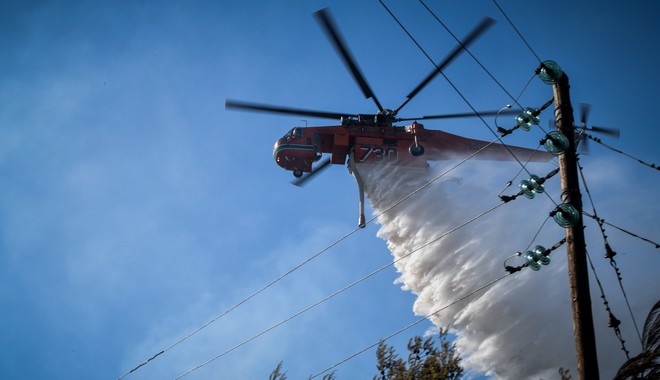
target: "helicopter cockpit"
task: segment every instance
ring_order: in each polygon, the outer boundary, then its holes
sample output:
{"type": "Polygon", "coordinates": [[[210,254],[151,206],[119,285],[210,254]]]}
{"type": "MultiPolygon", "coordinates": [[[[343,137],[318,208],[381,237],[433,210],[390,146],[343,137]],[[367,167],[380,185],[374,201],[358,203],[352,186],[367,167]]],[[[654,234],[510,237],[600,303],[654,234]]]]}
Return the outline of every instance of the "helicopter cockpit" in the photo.
{"type": "Polygon", "coordinates": [[[302,137],[303,133],[303,128],[301,127],[294,127],[284,135],[281,139],[281,140],[290,141],[290,140],[302,137]]]}

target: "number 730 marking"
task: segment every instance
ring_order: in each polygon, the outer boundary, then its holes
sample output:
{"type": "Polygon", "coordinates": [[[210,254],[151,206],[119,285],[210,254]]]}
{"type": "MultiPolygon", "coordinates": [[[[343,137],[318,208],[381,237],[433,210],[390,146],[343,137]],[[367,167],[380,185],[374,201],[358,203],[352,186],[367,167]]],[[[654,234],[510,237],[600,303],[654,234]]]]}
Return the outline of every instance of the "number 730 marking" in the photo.
{"type": "Polygon", "coordinates": [[[359,162],[365,162],[371,155],[374,160],[379,161],[386,159],[389,161],[396,161],[398,158],[398,152],[396,148],[390,147],[386,148],[380,147],[374,147],[360,146],[360,150],[362,154],[359,158],[359,162]]]}

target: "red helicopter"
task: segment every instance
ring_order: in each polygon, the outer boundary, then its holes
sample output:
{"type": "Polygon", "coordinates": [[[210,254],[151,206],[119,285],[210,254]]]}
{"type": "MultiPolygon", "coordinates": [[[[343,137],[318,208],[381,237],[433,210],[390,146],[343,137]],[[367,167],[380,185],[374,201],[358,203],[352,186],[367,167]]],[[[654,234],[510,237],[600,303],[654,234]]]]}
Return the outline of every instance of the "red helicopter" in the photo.
{"type": "Polygon", "coordinates": [[[234,109],[340,120],[339,125],[307,127],[294,127],[275,143],[273,153],[276,163],[293,174],[297,178],[293,183],[299,186],[330,164],[348,164],[349,171],[356,179],[360,195],[359,227],[365,226],[363,185],[356,164],[375,164],[390,163],[400,165],[427,166],[427,160],[441,160],[459,156],[465,156],[481,151],[473,158],[492,160],[512,160],[514,154],[522,161],[547,161],[553,158],[551,154],[526,148],[498,144],[467,138],[437,130],[427,130],[418,120],[423,120],[496,115],[501,114],[519,114],[524,111],[508,109],[497,111],[435,115],[412,118],[398,118],[397,113],[453,60],[485,31],[495,20],[486,17],[415,89],[409,93],[401,106],[394,110],[383,108],[366,81],[338,30],[327,9],[321,9],[314,14],[364,94],[365,98],[373,100],[379,111],[375,114],[359,114],[327,112],[262,104],[228,99],[225,105],[227,109],[234,109]],[[412,120],[410,125],[396,127],[392,124],[412,120]],[[324,153],[330,154],[329,158],[313,167],[314,163],[320,161],[324,153]]]}

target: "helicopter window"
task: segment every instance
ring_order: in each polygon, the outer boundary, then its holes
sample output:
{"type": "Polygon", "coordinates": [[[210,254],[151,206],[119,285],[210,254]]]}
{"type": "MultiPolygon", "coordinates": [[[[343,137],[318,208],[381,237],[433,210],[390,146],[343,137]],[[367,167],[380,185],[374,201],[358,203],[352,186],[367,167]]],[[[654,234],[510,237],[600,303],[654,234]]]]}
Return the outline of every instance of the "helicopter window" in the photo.
{"type": "Polygon", "coordinates": [[[285,134],[284,138],[287,140],[294,139],[292,138],[297,138],[301,137],[303,133],[302,128],[303,127],[295,127],[285,134]]]}

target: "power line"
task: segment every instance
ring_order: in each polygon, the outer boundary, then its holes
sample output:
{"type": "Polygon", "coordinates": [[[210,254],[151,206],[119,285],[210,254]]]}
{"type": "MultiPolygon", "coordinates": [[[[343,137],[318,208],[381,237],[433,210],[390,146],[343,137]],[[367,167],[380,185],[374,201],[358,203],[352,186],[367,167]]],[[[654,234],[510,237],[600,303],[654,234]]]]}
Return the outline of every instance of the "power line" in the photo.
{"type": "Polygon", "coordinates": [[[591,214],[587,212],[583,211],[583,214],[601,223],[605,224],[618,230],[631,236],[651,244],[655,246],[656,249],[660,248],[660,244],[647,238],[643,237],[625,229],[608,222],[604,219],[591,214]]]}
{"type": "MultiPolygon", "coordinates": [[[[509,152],[514,159],[528,175],[533,176],[532,175],[527,168],[526,164],[523,164],[508,146],[502,141],[500,136],[496,133],[461,92],[446,75],[444,72],[440,71],[440,73],[455,91],[483,123],[491,133],[495,136],[497,141],[509,152]]],[[[383,2],[383,0],[378,0],[381,4],[402,29],[436,68],[438,67],[421,46],[407,30],[405,27],[383,2]]],[[[424,3],[420,0],[420,1],[451,35],[456,39],[454,35],[424,3]]],[[[490,74],[485,68],[469,51],[461,42],[461,41],[457,39],[462,48],[472,56],[475,60],[486,72],[490,74]]],[[[551,101],[547,102],[535,112],[539,113],[551,104],[552,104],[552,98],[551,101]]],[[[557,208],[558,205],[546,191],[546,195],[557,208]]],[[[526,89],[532,79],[530,79],[524,89],[526,89]]],[[[499,82],[491,75],[495,81],[495,82],[499,84],[499,82]]],[[[545,133],[542,127],[539,128],[545,133]]],[[[532,52],[531,46],[528,45],[532,52]]],[[[504,13],[504,10],[499,9],[504,13]]],[[[509,93],[504,89],[507,94],[509,93]]]]}
{"type": "Polygon", "coordinates": [[[414,322],[387,336],[381,339],[377,342],[347,357],[333,365],[309,377],[309,379],[313,379],[335,368],[344,363],[369,350],[376,346],[381,342],[383,342],[413,327],[422,322],[454,305],[493,285],[507,276],[511,275],[511,273],[506,273],[498,278],[455,300],[430,314],[418,319],[414,322]]]}
{"type": "Polygon", "coordinates": [[[493,2],[509,23],[530,51],[536,58],[539,62],[539,63],[543,63],[539,57],[532,48],[531,46],[526,40],[510,19],[505,12],[499,5],[496,0],[493,0],[493,2]]]}
{"type": "MultiPolygon", "coordinates": [[[[146,365],[159,356],[169,351],[201,331],[210,325],[263,292],[294,272],[345,240],[361,229],[356,228],[351,231],[318,252],[303,261],[258,290],[220,314],[200,326],[166,348],[160,351],[142,363],[138,365],[118,378],[120,380],[135,372],[140,368],[146,365]]],[[[377,215],[365,222],[369,224],[378,218],[407,200],[450,172],[469,160],[496,142],[498,140],[493,140],[472,154],[457,163],[390,206],[377,215]]]]}
{"type": "MultiPolygon", "coordinates": [[[[418,0],[436,20],[462,47],[484,71],[513,101],[517,105],[522,109],[524,108],[519,102],[519,100],[528,87],[531,82],[537,75],[536,73],[532,75],[523,88],[518,96],[519,97],[514,97],[480,61],[456,36],[427,5],[423,0],[418,0]]],[[[537,125],[545,135],[547,133],[541,125],[537,125]]],[[[541,107],[540,110],[546,109],[545,107],[541,107]]],[[[421,48],[419,44],[415,43],[421,48]]],[[[427,54],[422,50],[425,55],[427,54]]],[[[551,104],[550,101],[547,105],[551,104]]],[[[408,33],[411,38],[410,34],[408,33]]]]}
{"type": "MultiPolygon", "coordinates": [[[[527,263],[516,268],[506,267],[507,273],[472,291],[446,305],[423,317],[418,319],[412,323],[381,339],[377,342],[345,358],[331,366],[309,377],[310,380],[319,376],[331,370],[352,359],[376,346],[381,342],[386,341],[399,334],[409,329],[447,309],[483,290],[493,285],[504,278],[528,266],[527,263]]],[[[567,240],[564,238],[545,251],[546,256],[561,246],[567,240]]]]}
{"type": "MultiPolygon", "coordinates": [[[[418,48],[433,65],[437,67],[437,66],[433,60],[425,50],[421,46],[417,41],[408,31],[398,19],[394,14],[386,5],[383,0],[379,0],[380,3],[395,21],[407,35],[418,48]]],[[[461,42],[459,41],[462,47],[467,51],[461,42]]]]}
{"type": "Polygon", "coordinates": [[[544,220],[534,236],[530,241],[530,242],[526,248],[525,247],[525,251],[527,251],[538,237],[548,220],[549,220],[552,218],[549,216],[544,219],[544,220]]]}
{"type": "MultiPolygon", "coordinates": [[[[429,246],[435,243],[454,232],[491,212],[508,202],[508,200],[499,203],[456,227],[420,246],[414,249],[407,254],[377,269],[339,290],[255,335],[191,369],[175,378],[177,380],[182,378],[222,357],[299,316],[324,302],[329,300],[408,257],[420,250],[429,246]]],[[[457,163],[390,206],[382,212],[368,220],[366,223],[370,223],[399,205],[472,158],[491,145],[495,143],[499,139],[496,139],[485,145],[480,149],[457,163]]],[[[175,344],[175,345],[181,342],[247,301],[286,276],[347,238],[358,230],[357,228],[348,234],[278,278],[249,297],[187,336],[175,344]]],[[[547,177],[548,178],[555,174],[550,173],[547,177]]],[[[139,365],[136,369],[145,364],[139,365]]],[[[429,316],[441,311],[440,310],[429,316]]],[[[546,224],[544,222],[541,227],[546,224]]]]}
{"type": "Polygon", "coordinates": [[[144,362],[137,366],[117,379],[120,380],[124,378],[150,362],[156,358],[177,346],[229,313],[252,299],[261,293],[274,285],[286,277],[310,262],[348,238],[361,229],[357,227],[315,254],[306,259],[288,271],[278,277],[228,309],[197,328],[166,348],[162,350],[144,362]]]}
{"type": "MultiPolygon", "coordinates": [[[[631,308],[627,295],[623,286],[622,276],[614,257],[617,253],[612,250],[608,240],[602,223],[598,222],[600,230],[605,246],[606,253],[605,258],[609,259],[611,265],[614,270],[626,304],[632,320],[641,345],[643,346],[642,336],[631,308]]],[[[586,182],[582,167],[578,160],[577,165],[580,176],[595,216],[597,213],[593,199],[593,198],[586,182]]],[[[607,302],[601,288],[602,297],[605,301],[607,308],[607,302]]],[[[624,350],[628,359],[628,352],[624,346],[624,350]]],[[[615,332],[618,328],[618,324],[614,323],[610,324],[616,324],[615,332]]],[[[610,311],[610,319],[612,320],[613,315],[610,311]]],[[[595,270],[592,263],[592,270],[595,270]]],[[[620,335],[619,330],[616,334],[620,335]]],[[[592,260],[588,257],[590,261],[592,260]]]]}
{"type": "Polygon", "coordinates": [[[420,250],[433,244],[454,232],[493,211],[506,203],[501,202],[450,230],[412,250],[408,253],[389,263],[375,270],[344,287],[318,301],[306,307],[294,314],[277,323],[213,357],[205,361],[176,377],[175,380],[178,380],[226,355],[265,334],[284,324],[310,310],[342,293],[373,276],[392,266],[398,262],[409,257],[420,250]]]}
{"type": "MultiPolygon", "coordinates": [[[[360,230],[360,228],[355,228],[317,253],[306,259],[269,283],[228,309],[189,333],[171,345],[164,349],[118,378],[120,380],[124,378],[150,362],[159,356],[167,352],[234,310],[255,297],[275,284],[329,250],[360,230]]],[[[366,221],[366,224],[370,224],[379,217],[383,215],[410,198],[447,174],[452,171],[496,142],[498,140],[494,140],[487,144],[477,151],[457,163],[390,206],[377,215],[366,221]]]]}
{"type": "MultiPolygon", "coordinates": [[[[518,101],[520,97],[516,98],[507,91],[506,89],[495,77],[472,53],[456,36],[427,5],[423,0],[418,0],[426,9],[436,20],[463,48],[474,60],[493,80],[514,102],[517,105],[522,109],[523,108],[518,101]]],[[[527,88],[527,86],[531,80],[526,85],[523,90],[527,88]]],[[[533,79],[536,75],[532,76],[532,80],[533,79]]]]}
{"type": "Polygon", "coordinates": [[[385,209],[384,211],[377,215],[371,218],[368,222],[369,223],[381,216],[419,192],[457,168],[483,151],[499,140],[496,139],[486,144],[481,148],[465,158],[461,160],[447,169],[418,188],[409,194],[385,209]]]}
{"type": "MultiPolygon", "coordinates": [[[[333,247],[349,237],[354,233],[360,230],[357,228],[345,235],[341,238],[319,252],[304,261],[290,270],[255,292],[229,309],[215,317],[208,322],[204,324],[187,335],[167,348],[159,352],[121,377],[120,379],[124,377],[150,362],[152,360],[168,351],[189,338],[193,335],[197,333],[209,325],[221,318],[225,315],[244,304],[287,276],[322,254],[333,247]]],[[[416,190],[404,198],[387,209],[382,213],[369,220],[368,223],[369,223],[398,205],[406,200],[412,196],[416,193],[420,191],[431,183],[436,180],[450,171],[450,169],[441,175],[426,184],[420,188],[416,190]]],[[[489,144],[489,145],[494,143],[496,141],[500,141],[524,169],[525,167],[516,157],[514,153],[504,144],[502,142],[500,138],[499,138],[489,144]]],[[[446,76],[442,73],[445,78],[466,102],[472,109],[476,113],[475,109],[469,103],[458,90],[449,80],[446,76]]],[[[494,132],[490,127],[480,115],[479,117],[494,134],[494,132]]],[[[294,315],[291,319],[296,317],[298,315],[294,315]]],[[[280,325],[273,326],[271,329],[276,327],[280,325]]],[[[480,151],[486,148],[484,146],[480,151]]],[[[467,161],[466,159],[460,163],[467,161]]],[[[257,337],[253,337],[254,340],[257,337]]],[[[279,323],[281,324],[286,321],[279,323]]],[[[454,168],[458,166],[457,164],[454,168]]],[[[369,277],[372,275],[370,273],[369,277]]],[[[471,157],[475,155],[473,154],[471,157]]]]}
{"type": "Polygon", "coordinates": [[[615,317],[610,308],[601,283],[592,261],[590,256],[588,252],[586,254],[591,269],[600,291],[601,295],[605,308],[609,315],[609,321],[608,325],[613,329],[618,340],[620,341],[621,347],[625,354],[627,359],[630,359],[629,352],[626,348],[625,341],[622,336],[619,326],[621,322],[615,317]]]}
{"type": "MultiPolygon", "coordinates": [[[[522,163],[509,146],[502,141],[501,136],[496,133],[471,103],[467,99],[464,95],[447,76],[443,71],[439,71],[439,73],[447,82],[472,111],[495,137],[497,142],[503,146],[512,157],[529,176],[533,175],[527,169],[526,165],[522,163]]],[[[438,68],[438,65],[435,63],[421,46],[408,31],[405,27],[389,9],[382,0],[378,0],[396,22],[435,67],[438,68]]],[[[543,107],[539,108],[539,112],[552,103],[547,103],[543,107]]],[[[557,205],[550,195],[546,193],[551,202],[557,205]]],[[[463,49],[469,52],[463,44],[459,42],[463,49]]]]}
{"type": "Polygon", "coordinates": [[[648,163],[629,154],[602,142],[601,139],[595,137],[585,133],[582,133],[585,137],[615,152],[623,155],[636,161],[641,164],[660,171],[660,165],[655,164],[651,163],[648,163]]]}

